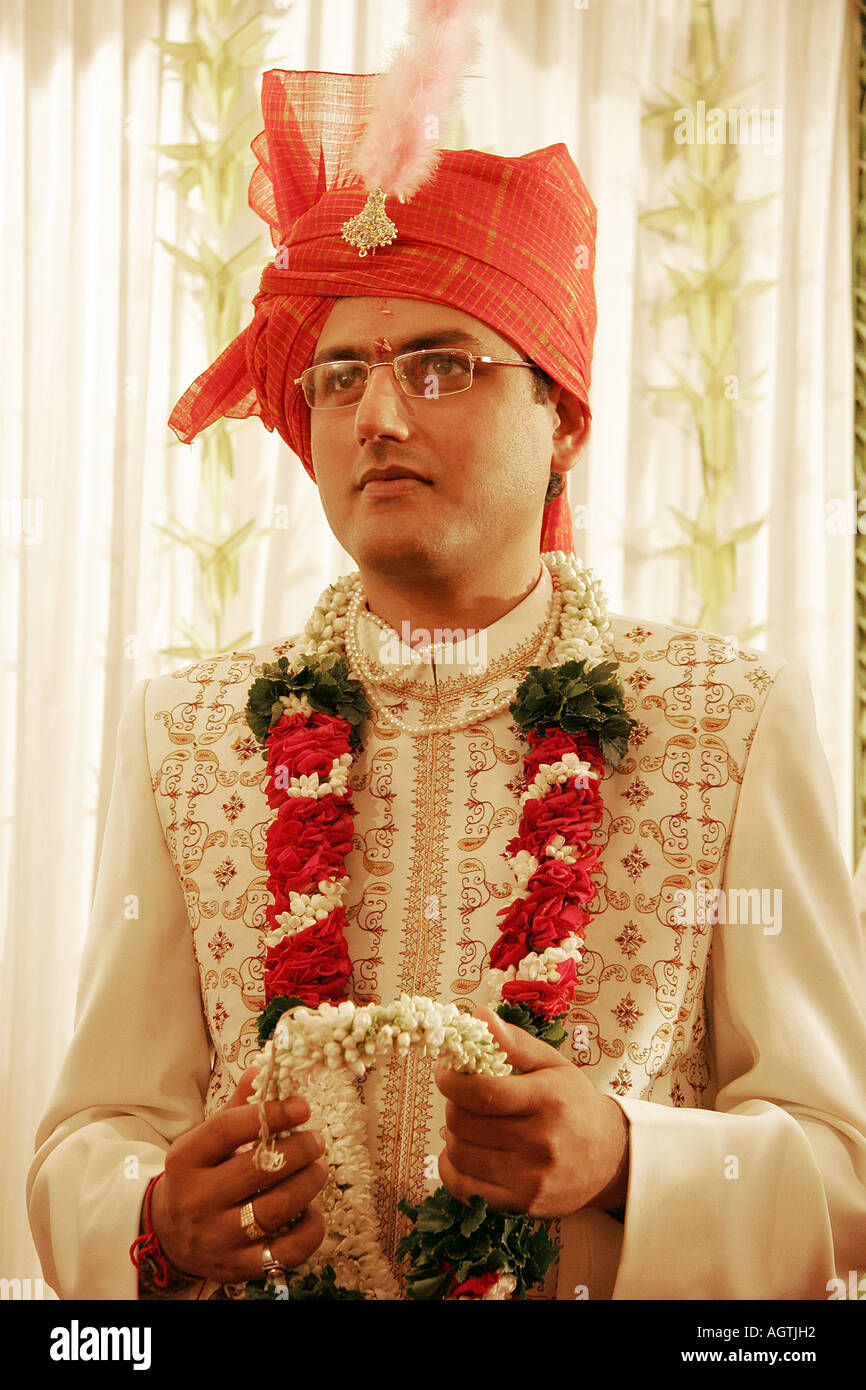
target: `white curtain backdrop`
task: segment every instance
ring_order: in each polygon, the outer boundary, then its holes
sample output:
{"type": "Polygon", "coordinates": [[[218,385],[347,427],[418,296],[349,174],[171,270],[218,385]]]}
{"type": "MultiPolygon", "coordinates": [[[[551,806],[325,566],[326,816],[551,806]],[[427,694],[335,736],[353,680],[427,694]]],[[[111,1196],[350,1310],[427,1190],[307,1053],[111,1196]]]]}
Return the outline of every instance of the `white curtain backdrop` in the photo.
{"type": "MultiPolygon", "coordinates": [[[[154,37],[189,38],[192,0],[0,0],[0,258],[4,283],[0,387],[0,644],[3,694],[0,823],[3,1102],[0,1277],[38,1277],[22,1195],[33,1135],[71,1033],[76,981],[114,765],[119,712],[134,682],[186,664],[157,652],[180,641],[179,620],[202,621],[192,557],[155,528],[173,515],[194,531],[210,526],[198,468],[200,446],[178,447],[165,422],[176,397],[207,364],[199,315],[159,238],[183,244],[200,223],[175,195],[153,145],[188,139],[179,81],[165,74],[154,37]]],[[[714,0],[720,54],[736,53],[730,85],[759,78],[744,104],[781,112],[781,149],[743,144],[738,199],[777,195],[744,225],[744,277],[778,281],[771,292],[743,304],[736,327],[742,382],[766,366],[761,400],[739,419],[739,482],[724,519],[731,529],[771,512],[760,538],[741,550],[734,631],[754,621],[767,628],[753,643],[807,668],[836,785],[842,844],[851,861],[853,537],[827,528],[828,502],[849,497],[852,484],[851,134],[856,105],[855,14],[845,0],[714,0]]],[[[565,141],[600,211],[596,290],[600,312],[592,373],[590,447],[570,479],[572,506],[585,507],[588,526],[575,532],[578,552],[603,575],[612,609],[639,618],[696,620],[695,598],[680,562],[654,553],[678,539],[668,507],[695,514],[701,484],[697,443],[685,417],[655,415],[645,385],[671,383],[665,362],[685,363],[681,321],[654,324],[651,313],[677,249],[637,224],[640,212],[666,203],[660,135],[641,127],[644,110],[687,64],[691,5],[681,0],[493,0],[482,24],[484,53],[465,85],[466,144],[510,155],[565,141]]],[[[322,587],[351,565],[328,533],[313,484],[279,439],[252,421],[235,425],[236,483],[225,510],[226,525],[276,525],[284,507],[292,523],[243,554],[240,595],[229,616],[227,642],[248,628],[259,643],[297,630],[322,587]]],[[[250,75],[251,105],[265,67],[382,71],[404,31],[405,0],[263,0],[248,11],[265,13],[277,30],[260,70],[250,75]]],[[[237,220],[238,248],[255,236],[259,221],[249,211],[237,220]]]]}

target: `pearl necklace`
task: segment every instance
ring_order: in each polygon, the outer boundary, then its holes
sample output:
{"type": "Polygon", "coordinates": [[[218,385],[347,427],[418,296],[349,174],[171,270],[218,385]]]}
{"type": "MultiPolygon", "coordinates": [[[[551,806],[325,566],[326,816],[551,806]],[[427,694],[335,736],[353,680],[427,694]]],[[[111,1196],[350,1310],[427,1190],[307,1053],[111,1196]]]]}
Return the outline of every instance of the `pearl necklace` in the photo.
{"type": "MultiPolygon", "coordinates": [[[[363,681],[367,698],[372,708],[387,724],[412,737],[420,737],[432,734],[451,733],[472,727],[504,711],[513,701],[519,681],[507,694],[494,701],[483,702],[476,713],[458,720],[442,721],[425,725],[411,725],[400,719],[372,693],[371,686],[384,684],[375,675],[366,654],[362,650],[358,627],[361,608],[365,600],[363,590],[358,588],[350,602],[346,617],[345,648],[351,672],[363,681]]],[[[535,665],[543,662],[559,625],[562,609],[561,585],[557,575],[551,571],[553,591],[550,611],[541,639],[540,645],[533,657],[535,665]]],[[[370,615],[379,625],[391,631],[382,620],[370,615]]],[[[430,650],[436,649],[431,643],[430,650]]]]}

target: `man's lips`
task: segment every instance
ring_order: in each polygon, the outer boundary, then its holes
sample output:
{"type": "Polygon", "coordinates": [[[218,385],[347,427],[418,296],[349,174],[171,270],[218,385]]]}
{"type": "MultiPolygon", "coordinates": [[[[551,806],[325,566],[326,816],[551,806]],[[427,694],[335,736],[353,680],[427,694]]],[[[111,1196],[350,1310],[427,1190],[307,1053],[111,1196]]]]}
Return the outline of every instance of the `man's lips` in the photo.
{"type": "Polygon", "coordinates": [[[374,495],[387,495],[410,490],[417,483],[430,485],[430,481],[410,469],[395,465],[382,469],[369,469],[362,475],[358,490],[370,492],[374,495]]]}

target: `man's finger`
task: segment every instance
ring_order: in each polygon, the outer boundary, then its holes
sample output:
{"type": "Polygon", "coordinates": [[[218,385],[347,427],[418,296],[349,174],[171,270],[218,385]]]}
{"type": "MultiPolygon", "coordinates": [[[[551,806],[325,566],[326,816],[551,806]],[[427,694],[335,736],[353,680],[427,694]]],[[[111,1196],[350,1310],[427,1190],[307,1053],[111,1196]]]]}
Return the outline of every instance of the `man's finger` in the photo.
{"type": "MultiPolygon", "coordinates": [[[[227,1106],[188,1134],[176,1141],[176,1158],[190,1162],[195,1166],[218,1165],[241,1145],[258,1139],[260,1122],[258,1108],[250,1103],[236,1106],[227,1106]]],[[[265,1113],[269,1134],[275,1134],[304,1123],[310,1116],[309,1106],[302,1097],[292,1097],[283,1101],[266,1102],[265,1113]]]]}
{"type": "MultiPolygon", "coordinates": [[[[243,1073],[237,1086],[223,1108],[237,1107],[243,1105],[249,1105],[249,1097],[252,1093],[255,1080],[258,1074],[258,1068],[250,1067],[243,1073]]],[[[307,1107],[308,1113],[309,1118],[309,1107],[307,1107]]]]}
{"type": "Polygon", "coordinates": [[[511,1151],[530,1150],[534,1130],[532,1117],[508,1116],[482,1116],[463,1109],[448,1100],[445,1107],[445,1123],[447,1128],[455,1137],[468,1143],[483,1145],[489,1149],[511,1151]]]}
{"type": "Polygon", "coordinates": [[[292,1269],[308,1260],[321,1243],[326,1231],[325,1220],[319,1207],[312,1203],[291,1231],[281,1236],[272,1236],[269,1240],[257,1242],[247,1249],[240,1248],[232,1254],[240,1272],[232,1280],[263,1280],[265,1276],[261,1262],[263,1248],[267,1244],[276,1260],[285,1265],[290,1277],[292,1269]]]}
{"type": "MultiPolygon", "coordinates": [[[[282,1173],[280,1182],[251,1197],[243,1193],[245,1199],[253,1202],[253,1213],[258,1223],[267,1233],[274,1234],[286,1223],[298,1218],[320,1192],[328,1180],[329,1168],[324,1159],[320,1158],[289,1173],[282,1173]]],[[[240,1218],[241,1199],[226,1211],[226,1240],[233,1236],[238,1246],[247,1242],[240,1218]]]]}
{"type": "Polygon", "coordinates": [[[439,1156],[438,1163],[441,1180],[452,1196],[466,1203],[472,1195],[481,1195],[492,1209],[513,1212],[521,1210],[511,1191],[503,1187],[478,1178],[467,1177],[458,1171],[450,1161],[447,1152],[443,1151],[439,1156]]]}
{"type": "Polygon", "coordinates": [[[463,1142],[448,1131],[445,1137],[446,1155],[452,1167],[466,1179],[478,1180],[507,1189],[513,1188],[516,1178],[514,1154],[507,1151],[491,1149],[481,1144],[463,1142]]]}
{"type": "Polygon", "coordinates": [[[552,1067],[572,1064],[559,1054],[558,1050],[525,1030],[507,1022],[492,1010],[485,1007],[475,1011],[473,1016],[486,1024],[495,1041],[506,1054],[508,1060],[514,1068],[523,1074],[552,1067]]]}
{"type": "Polygon", "coordinates": [[[257,1068],[251,1067],[244,1072],[235,1090],[226,1103],[224,1108],[235,1107],[247,1103],[247,1097],[251,1094],[253,1083],[258,1073],[257,1068]]]}
{"type": "Polygon", "coordinates": [[[532,1076],[511,1076],[498,1078],[475,1074],[458,1073],[440,1063],[435,1070],[436,1085],[442,1095],[461,1109],[482,1116],[529,1116],[538,1109],[538,1081],[532,1076]]]}
{"type": "Polygon", "coordinates": [[[255,1194],[265,1193],[312,1165],[324,1154],[324,1141],[318,1131],[302,1130],[274,1143],[275,1152],[283,1155],[283,1163],[277,1169],[261,1169],[255,1166],[251,1151],[239,1153],[228,1159],[219,1167],[220,1194],[226,1199],[240,1204],[255,1194]]]}

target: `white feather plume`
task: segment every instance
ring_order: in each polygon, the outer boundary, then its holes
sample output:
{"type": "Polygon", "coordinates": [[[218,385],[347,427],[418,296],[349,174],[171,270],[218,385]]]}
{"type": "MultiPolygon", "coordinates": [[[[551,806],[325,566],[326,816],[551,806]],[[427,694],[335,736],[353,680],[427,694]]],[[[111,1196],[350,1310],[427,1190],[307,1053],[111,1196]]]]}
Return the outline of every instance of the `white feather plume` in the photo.
{"type": "Polygon", "coordinates": [[[439,127],[455,97],[461,77],[478,56],[480,45],[473,22],[487,0],[411,0],[406,36],[379,88],[374,110],[352,160],[352,170],[362,178],[368,191],[378,187],[406,202],[435,171],[439,153],[439,127]]]}

